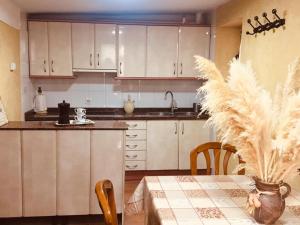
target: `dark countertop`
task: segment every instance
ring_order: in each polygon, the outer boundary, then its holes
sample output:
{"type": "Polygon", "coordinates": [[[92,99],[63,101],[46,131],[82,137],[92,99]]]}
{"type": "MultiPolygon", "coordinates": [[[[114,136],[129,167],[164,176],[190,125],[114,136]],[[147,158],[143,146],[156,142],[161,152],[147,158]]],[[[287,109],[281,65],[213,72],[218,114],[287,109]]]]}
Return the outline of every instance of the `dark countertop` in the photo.
{"type": "Polygon", "coordinates": [[[124,122],[120,121],[114,121],[108,120],[110,121],[95,121],[95,124],[91,125],[75,126],[55,126],[53,121],[14,121],[10,122],[7,124],[0,127],[0,130],[126,130],[128,129],[128,125],[124,122]]]}
{"type": "MultiPolygon", "coordinates": [[[[181,108],[175,111],[175,115],[168,114],[171,110],[168,108],[136,108],[133,114],[126,114],[122,108],[87,108],[87,118],[93,120],[207,120],[209,116],[205,114],[198,116],[197,113],[193,113],[193,108],[181,108]],[[165,112],[166,114],[162,115],[156,114],[158,112],[165,112]]],[[[58,108],[48,108],[48,113],[43,115],[38,115],[32,110],[25,112],[25,121],[58,121],[58,108]]],[[[74,115],[74,109],[71,109],[70,119],[73,119],[74,115]]]]}

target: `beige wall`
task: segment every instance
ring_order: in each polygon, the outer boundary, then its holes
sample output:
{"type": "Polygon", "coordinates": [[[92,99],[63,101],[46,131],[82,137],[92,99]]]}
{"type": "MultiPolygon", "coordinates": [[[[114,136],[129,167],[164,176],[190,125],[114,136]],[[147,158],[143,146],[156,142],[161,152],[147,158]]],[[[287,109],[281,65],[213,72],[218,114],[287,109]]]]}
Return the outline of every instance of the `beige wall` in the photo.
{"type": "Polygon", "coordinates": [[[0,22],[0,95],[2,99],[3,104],[9,120],[20,120],[21,112],[20,105],[21,107],[20,84],[20,47],[19,30],[12,27],[1,21],[0,22]],[[10,63],[15,62],[17,66],[17,70],[13,72],[10,71],[10,63]]]}
{"type": "MultiPolygon", "coordinates": [[[[276,85],[279,82],[283,82],[287,74],[287,65],[298,56],[300,56],[300,19],[299,15],[300,7],[300,0],[294,0],[234,0],[229,3],[224,5],[217,9],[217,17],[216,21],[217,27],[217,38],[216,43],[224,43],[224,47],[230,36],[223,35],[222,32],[218,33],[218,28],[222,28],[230,26],[230,24],[236,24],[242,22],[243,26],[243,30],[241,40],[241,51],[240,55],[243,62],[250,60],[257,74],[258,81],[268,90],[273,93],[276,85]],[[282,17],[285,13],[286,23],[285,30],[281,27],[274,32],[270,31],[265,34],[258,34],[257,37],[251,36],[245,34],[247,30],[251,31],[251,27],[247,22],[247,18],[252,18],[257,15],[261,18],[262,12],[268,12],[269,18],[273,18],[271,12],[273,8],[277,8],[278,14],[282,17]]],[[[216,51],[217,64],[222,70],[228,62],[228,58],[220,56],[223,52],[218,53],[220,47],[219,45],[216,51]]]]}
{"type": "MultiPolygon", "coordinates": [[[[216,48],[216,62],[218,67],[222,69],[222,73],[228,62],[228,55],[222,53],[222,48],[228,48],[228,52],[233,51],[236,47],[231,44],[225,44],[230,43],[235,39],[229,41],[229,37],[234,36],[234,31],[229,32],[235,24],[242,23],[242,32],[240,52],[240,57],[243,62],[250,60],[256,72],[259,83],[273,94],[277,83],[283,82],[287,75],[287,67],[290,62],[300,55],[300,0],[234,0],[217,9],[217,16],[216,20],[217,30],[216,44],[220,43],[216,48]],[[257,37],[251,36],[245,34],[247,30],[251,31],[251,27],[247,22],[247,18],[252,18],[257,15],[261,18],[262,12],[267,12],[270,19],[272,8],[276,8],[281,18],[284,14],[286,21],[285,30],[281,27],[274,32],[270,31],[264,34],[258,34],[257,37]]],[[[300,176],[288,182],[296,189],[300,190],[300,176]]]]}

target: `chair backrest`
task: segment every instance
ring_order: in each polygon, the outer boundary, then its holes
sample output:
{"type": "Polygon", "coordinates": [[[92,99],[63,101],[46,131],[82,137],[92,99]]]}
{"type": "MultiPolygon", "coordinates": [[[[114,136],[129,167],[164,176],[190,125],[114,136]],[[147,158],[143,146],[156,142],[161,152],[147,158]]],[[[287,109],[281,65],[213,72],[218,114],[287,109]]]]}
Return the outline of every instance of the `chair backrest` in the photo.
{"type": "Polygon", "coordinates": [[[100,180],[102,181],[98,181],[96,185],[95,190],[98,200],[100,207],[101,208],[104,215],[105,223],[108,225],[118,225],[118,221],[117,217],[115,200],[114,195],[113,185],[111,181],[109,180],[100,180]]]}
{"type": "MultiPolygon", "coordinates": [[[[226,144],[222,146],[222,143],[218,142],[209,142],[200,145],[190,152],[190,162],[191,174],[193,175],[197,175],[197,160],[198,154],[203,153],[205,158],[207,167],[206,171],[207,175],[211,175],[211,158],[209,152],[210,149],[213,149],[214,158],[215,174],[215,175],[219,175],[220,167],[220,160],[221,150],[227,151],[226,152],[223,161],[223,169],[224,175],[227,175],[227,171],[229,159],[230,159],[231,155],[236,153],[236,149],[233,146],[226,144]]],[[[245,170],[243,169],[237,172],[239,173],[237,174],[241,175],[245,174],[245,170]]],[[[244,163],[241,159],[239,156],[239,163],[244,163]]]]}

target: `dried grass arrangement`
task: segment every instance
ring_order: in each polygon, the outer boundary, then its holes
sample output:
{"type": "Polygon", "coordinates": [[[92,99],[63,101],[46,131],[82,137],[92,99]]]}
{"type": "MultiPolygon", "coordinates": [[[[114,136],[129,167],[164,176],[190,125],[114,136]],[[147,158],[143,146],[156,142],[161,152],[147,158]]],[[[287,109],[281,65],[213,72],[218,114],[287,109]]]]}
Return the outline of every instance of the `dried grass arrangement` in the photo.
{"type": "Polygon", "coordinates": [[[209,124],[214,125],[223,142],[231,144],[237,148],[237,152],[246,163],[244,166],[248,174],[256,176],[265,182],[272,183],[278,183],[283,180],[290,178],[298,174],[297,168],[300,168],[300,95],[299,91],[300,83],[299,60],[295,60],[288,68],[288,74],[286,82],[277,88],[276,93],[273,99],[269,93],[257,84],[254,71],[249,63],[243,64],[237,60],[233,60],[230,64],[229,76],[225,79],[216,67],[214,63],[202,57],[196,56],[196,64],[198,69],[201,73],[201,78],[207,79],[204,85],[199,88],[198,92],[204,94],[203,105],[203,111],[207,110],[210,115],[209,124]]]}

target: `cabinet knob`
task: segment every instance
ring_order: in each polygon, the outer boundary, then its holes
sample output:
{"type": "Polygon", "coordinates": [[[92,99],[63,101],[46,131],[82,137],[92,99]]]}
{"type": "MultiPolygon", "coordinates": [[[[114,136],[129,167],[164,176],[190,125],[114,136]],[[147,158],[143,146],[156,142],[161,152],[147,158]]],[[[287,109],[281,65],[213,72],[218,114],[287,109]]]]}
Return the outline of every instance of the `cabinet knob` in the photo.
{"type": "Polygon", "coordinates": [[[51,60],[51,71],[54,72],[54,60],[51,60]]]}
{"type": "Polygon", "coordinates": [[[138,147],[138,145],[126,145],[126,147],[128,147],[130,149],[134,149],[138,147]]]}
{"type": "Polygon", "coordinates": [[[122,74],[122,62],[120,62],[120,64],[119,73],[122,74]]]}
{"type": "Polygon", "coordinates": [[[126,165],[126,168],[130,169],[134,169],[138,167],[138,165],[134,165],[132,166],[126,165]]]}
{"type": "Polygon", "coordinates": [[[180,73],[182,76],[183,72],[183,63],[181,61],[181,69],[180,73]]]}
{"type": "Polygon", "coordinates": [[[126,135],[126,137],[131,138],[135,138],[139,135],[126,135]]]}
{"type": "Polygon", "coordinates": [[[129,128],[133,128],[137,127],[137,124],[133,124],[128,126],[129,128]]]}
{"type": "Polygon", "coordinates": [[[91,52],[90,57],[90,66],[92,66],[93,65],[92,60],[92,58],[93,56],[91,52]]]}
{"type": "Polygon", "coordinates": [[[131,156],[130,155],[126,155],[126,158],[131,159],[135,159],[139,156],[136,154],[131,156]]]}
{"type": "Polygon", "coordinates": [[[174,65],[174,68],[173,75],[176,75],[176,63],[172,64],[174,65]]]}
{"type": "Polygon", "coordinates": [[[182,123],[182,136],[184,133],[184,123],[182,123]]]}
{"type": "Polygon", "coordinates": [[[45,74],[47,72],[46,65],[46,60],[44,60],[43,63],[43,68],[45,74]]]}
{"type": "Polygon", "coordinates": [[[97,65],[100,66],[100,54],[98,52],[97,57],[98,60],[97,65]]]}
{"type": "Polygon", "coordinates": [[[176,121],[174,124],[175,124],[175,136],[178,132],[178,129],[176,121]]]}

